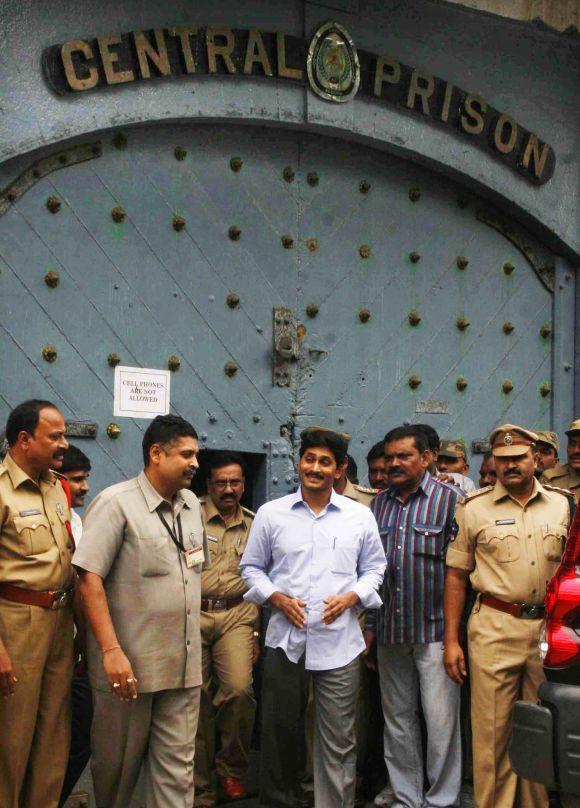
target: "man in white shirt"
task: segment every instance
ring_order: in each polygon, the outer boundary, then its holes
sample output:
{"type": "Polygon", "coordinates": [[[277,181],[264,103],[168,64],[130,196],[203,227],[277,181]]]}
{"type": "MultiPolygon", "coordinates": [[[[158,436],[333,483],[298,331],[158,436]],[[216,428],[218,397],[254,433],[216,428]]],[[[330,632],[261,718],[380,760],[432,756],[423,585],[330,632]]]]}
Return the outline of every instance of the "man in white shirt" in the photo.
{"type": "Polygon", "coordinates": [[[295,808],[304,804],[298,777],[302,767],[304,751],[304,722],[309,680],[313,679],[315,703],[314,788],[316,806],[352,806],[354,802],[356,757],[355,717],[359,672],[358,656],[366,649],[355,608],[377,608],[381,602],[377,592],[383,578],[386,562],[375,519],[368,508],[333,491],[333,482],[343,474],[349,437],[324,428],[310,427],[302,432],[298,468],[301,484],[297,492],[264,504],[257,512],[240,566],[249,588],[244,599],[259,604],[267,603],[273,608],[265,638],[266,647],[262,696],[262,718],[260,803],[275,808],[295,808]]]}

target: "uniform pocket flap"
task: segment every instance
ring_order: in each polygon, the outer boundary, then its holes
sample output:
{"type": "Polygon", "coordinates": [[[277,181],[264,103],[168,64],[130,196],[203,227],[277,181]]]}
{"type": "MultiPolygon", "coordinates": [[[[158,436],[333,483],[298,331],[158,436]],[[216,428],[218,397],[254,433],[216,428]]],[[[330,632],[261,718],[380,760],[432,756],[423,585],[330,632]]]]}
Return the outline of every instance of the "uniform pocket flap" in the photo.
{"type": "Polygon", "coordinates": [[[35,530],[41,527],[49,529],[49,524],[47,518],[43,515],[32,515],[23,517],[19,516],[14,516],[14,524],[18,533],[20,533],[25,529],[35,530]]]}

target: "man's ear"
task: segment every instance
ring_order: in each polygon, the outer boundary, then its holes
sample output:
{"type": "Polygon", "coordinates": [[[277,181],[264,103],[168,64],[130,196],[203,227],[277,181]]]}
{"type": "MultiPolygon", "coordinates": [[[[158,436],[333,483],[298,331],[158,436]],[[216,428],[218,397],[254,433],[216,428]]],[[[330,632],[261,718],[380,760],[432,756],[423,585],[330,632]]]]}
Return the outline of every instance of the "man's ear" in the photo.
{"type": "Polygon", "coordinates": [[[335,473],[334,476],[336,480],[340,479],[346,472],[346,471],[348,467],[348,459],[345,459],[343,463],[341,465],[337,465],[337,468],[335,473]]]}
{"type": "Polygon", "coordinates": [[[159,463],[161,453],[162,449],[160,445],[155,443],[150,447],[149,454],[150,463],[156,465],[159,463]]]}

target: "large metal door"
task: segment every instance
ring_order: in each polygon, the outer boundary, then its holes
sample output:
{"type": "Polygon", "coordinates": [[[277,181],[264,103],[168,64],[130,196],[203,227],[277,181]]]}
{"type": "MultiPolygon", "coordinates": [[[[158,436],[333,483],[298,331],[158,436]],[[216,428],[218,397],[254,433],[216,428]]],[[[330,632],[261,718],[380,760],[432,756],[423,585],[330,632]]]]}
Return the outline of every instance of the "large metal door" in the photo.
{"type": "MultiPolygon", "coordinates": [[[[105,429],[112,422],[113,354],[125,365],[166,368],[170,356],[181,362],[172,377],[172,408],[195,423],[205,446],[265,454],[263,493],[271,497],[293,488],[292,445],[304,424],[321,422],[352,433],[354,456],[360,464],[371,445],[401,421],[429,421],[444,435],[483,438],[495,423],[510,420],[537,427],[550,425],[551,340],[552,297],[547,276],[540,278],[518,247],[477,215],[478,200],[463,198],[455,185],[409,162],[352,144],[282,129],[171,125],[102,136],[102,151],[77,164],[74,147],[53,172],[20,182],[0,217],[2,360],[1,419],[17,401],[33,396],[53,399],[70,419],[97,422],[97,438],[85,447],[93,460],[95,489],[134,472],[140,463],[139,446],[147,421],[120,420],[121,436],[112,440],[105,429]],[[274,308],[288,308],[294,359],[275,352],[274,308]],[[284,373],[273,376],[273,361],[284,373]]],[[[17,160],[2,172],[15,177],[31,163],[17,160]]]]}

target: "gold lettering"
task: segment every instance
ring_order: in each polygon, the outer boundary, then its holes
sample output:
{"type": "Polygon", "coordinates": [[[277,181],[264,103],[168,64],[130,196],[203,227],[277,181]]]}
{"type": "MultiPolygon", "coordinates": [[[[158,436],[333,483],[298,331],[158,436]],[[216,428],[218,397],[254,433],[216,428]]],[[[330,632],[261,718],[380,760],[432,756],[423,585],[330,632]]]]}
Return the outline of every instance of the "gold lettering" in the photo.
{"type": "Polygon", "coordinates": [[[528,171],[530,167],[530,161],[533,161],[533,174],[536,179],[540,180],[544,172],[550,151],[550,145],[546,143],[541,143],[541,154],[540,151],[540,142],[535,134],[530,133],[524,147],[523,155],[521,159],[520,165],[528,171]]]}
{"type": "Polygon", "coordinates": [[[443,103],[441,114],[441,121],[446,122],[448,121],[450,108],[454,87],[450,82],[447,82],[446,85],[443,103]]]}
{"type": "Polygon", "coordinates": [[[93,58],[93,51],[90,45],[86,42],[82,40],[73,40],[64,43],[61,48],[61,56],[67,81],[71,89],[78,91],[88,90],[96,86],[99,78],[97,67],[85,63],[83,73],[88,70],[88,74],[84,78],[79,75],[75,67],[72,56],[73,53],[81,53],[86,61],[93,58]]]}
{"type": "Polygon", "coordinates": [[[461,125],[464,131],[469,134],[477,135],[482,133],[484,128],[484,116],[487,110],[487,104],[478,94],[468,94],[465,99],[462,113],[460,117],[461,125]]]}
{"type": "Polygon", "coordinates": [[[262,36],[259,30],[255,29],[250,29],[249,34],[243,71],[247,75],[251,75],[254,63],[260,63],[266,76],[273,76],[273,72],[270,61],[263,42],[262,36]]]}
{"type": "Polygon", "coordinates": [[[510,153],[513,149],[517,140],[518,128],[516,122],[509,115],[502,113],[497,120],[494,133],[494,144],[497,150],[504,154],[510,153]],[[504,131],[507,126],[509,133],[509,137],[506,143],[504,139],[504,131]]]}
{"type": "Polygon", "coordinates": [[[164,35],[161,28],[153,29],[156,45],[156,50],[142,30],[133,32],[133,36],[140,69],[141,77],[147,79],[151,77],[150,67],[149,62],[151,61],[156,67],[162,76],[166,76],[170,75],[171,71],[164,35]]]}
{"type": "Polygon", "coordinates": [[[289,68],[286,63],[286,50],[285,35],[281,32],[277,32],[277,68],[278,76],[282,78],[294,79],[299,81],[303,79],[303,69],[289,68]]]}
{"type": "Polygon", "coordinates": [[[178,37],[180,42],[181,49],[185,65],[186,71],[189,74],[195,73],[196,68],[194,59],[191,48],[190,37],[197,35],[197,26],[174,26],[169,29],[169,35],[173,37],[178,37]]]}
{"type": "Polygon", "coordinates": [[[106,79],[108,85],[134,81],[134,74],[133,70],[120,71],[116,69],[116,65],[119,60],[119,55],[116,51],[111,51],[111,46],[122,44],[122,38],[119,36],[112,35],[99,37],[97,40],[98,44],[106,79]]]}
{"type": "Polygon", "coordinates": [[[217,57],[222,58],[228,72],[232,74],[237,73],[236,68],[231,56],[235,45],[233,32],[230,28],[224,27],[208,27],[206,37],[208,68],[210,73],[217,73],[217,57]],[[215,38],[216,36],[225,38],[226,42],[224,45],[215,45],[215,38]]]}
{"type": "Polygon", "coordinates": [[[408,93],[407,104],[408,109],[414,109],[417,96],[421,97],[421,106],[423,114],[430,115],[428,99],[433,95],[434,89],[434,79],[431,75],[424,72],[419,69],[413,69],[408,93]]]}
{"type": "Polygon", "coordinates": [[[382,86],[385,82],[393,85],[399,83],[401,72],[400,64],[392,57],[386,54],[378,57],[376,65],[374,85],[374,95],[380,98],[382,91],[382,86]],[[386,73],[385,68],[389,68],[386,73]]]}

